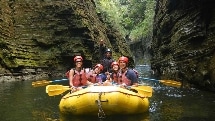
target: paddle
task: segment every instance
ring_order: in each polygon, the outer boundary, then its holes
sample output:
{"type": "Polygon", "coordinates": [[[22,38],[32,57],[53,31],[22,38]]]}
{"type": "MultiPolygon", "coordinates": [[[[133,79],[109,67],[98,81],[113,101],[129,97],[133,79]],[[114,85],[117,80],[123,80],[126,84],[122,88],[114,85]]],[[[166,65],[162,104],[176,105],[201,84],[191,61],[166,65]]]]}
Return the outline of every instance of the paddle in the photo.
{"type": "Polygon", "coordinates": [[[156,81],[168,86],[179,87],[181,87],[182,83],[181,85],[181,82],[176,81],[172,80],[161,80],[146,78],[140,78],[144,80],[156,81]]]}
{"type": "Polygon", "coordinates": [[[66,91],[72,89],[68,86],[58,85],[47,85],[46,88],[46,94],[47,92],[49,96],[52,96],[59,95],[66,91]]]}
{"type": "Polygon", "coordinates": [[[137,90],[139,94],[144,96],[147,97],[151,97],[152,95],[152,91],[153,93],[152,87],[148,86],[137,86],[139,87],[130,86],[131,89],[137,90]]]}
{"type": "MultiPolygon", "coordinates": [[[[63,93],[68,90],[70,90],[72,89],[68,87],[70,86],[56,85],[47,85],[46,88],[46,94],[47,92],[49,96],[53,96],[62,94],[63,93]]],[[[139,94],[140,94],[146,97],[151,97],[152,95],[152,88],[149,86],[139,86],[137,87],[129,86],[129,88],[137,90],[139,94]]]]}
{"type": "Polygon", "coordinates": [[[160,82],[168,86],[179,87],[177,88],[181,87],[182,83],[181,85],[181,82],[179,82],[171,80],[160,80],[160,82]]]}
{"type": "Polygon", "coordinates": [[[44,80],[32,82],[32,86],[35,87],[44,86],[49,84],[53,82],[59,82],[64,81],[68,81],[68,79],[62,79],[58,80],[54,80],[52,81],[44,80]]]}

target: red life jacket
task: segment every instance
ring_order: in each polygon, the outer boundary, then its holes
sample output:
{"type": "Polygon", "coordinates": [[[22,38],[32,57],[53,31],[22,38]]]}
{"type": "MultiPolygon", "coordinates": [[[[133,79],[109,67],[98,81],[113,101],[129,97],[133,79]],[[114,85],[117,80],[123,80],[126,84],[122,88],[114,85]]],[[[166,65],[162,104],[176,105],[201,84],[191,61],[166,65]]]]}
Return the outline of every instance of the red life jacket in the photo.
{"type": "Polygon", "coordinates": [[[123,84],[123,83],[127,85],[128,86],[132,85],[131,84],[131,80],[126,77],[127,69],[124,73],[120,72],[118,72],[118,84],[123,84]]]}
{"type": "MultiPolygon", "coordinates": [[[[90,72],[91,68],[86,68],[84,69],[83,69],[86,73],[90,72]]],[[[67,71],[65,75],[66,75],[67,78],[69,78],[69,74],[70,70],[68,71],[67,71]]],[[[74,69],[73,68],[73,70],[74,70],[74,69]]]]}
{"type": "MultiPolygon", "coordinates": [[[[75,87],[80,86],[85,86],[87,83],[87,79],[85,69],[83,69],[79,72],[75,70],[74,69],[73,81],[72,79],[73,85],[73,86],[77,86],[75,87]]],[[[66,74],[66,75],[68,79],[70,75],[69,74],[69,70],[66,74]]]]}
{"type": "Polygon", "coordinates": [[[96,80],[96,75],[98,74],[93,74],[93,72],[91,70],[87,75],[88,80],[93,83],[94,83],[98,82],[96,80]]]}

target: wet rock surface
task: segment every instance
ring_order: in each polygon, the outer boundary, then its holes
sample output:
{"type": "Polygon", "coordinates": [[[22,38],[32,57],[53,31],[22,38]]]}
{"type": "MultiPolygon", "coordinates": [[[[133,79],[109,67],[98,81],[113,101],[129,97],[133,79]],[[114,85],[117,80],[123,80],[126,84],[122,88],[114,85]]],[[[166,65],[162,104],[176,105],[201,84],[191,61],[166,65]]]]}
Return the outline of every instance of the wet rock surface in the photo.
{"type": "Polygon", "coordinates": [[[7,80],[8,76],[15,78],[28,78],[28,75],[38,75],[42,74],[42,76],[47,75],[51,76],[62,75],[70,68],[74,65],[72,61],[73,55],[79,54],[83,56],[85,60],[85,67],[92,67],[93,64],[99,62],[99,58],[98,46],[100,39],[104,40],[107,46],[113,50],[113,55],[116,60],[120,55],[125,55],[131,57],[131,52],[125,41],[118,31],[112,28],[107,28],[100,17],[96,14],[95,5],[93,0],[81,1],[83,0],[56,0],[52,1],[48,0],[42,1],[8,1],[4,0],[0,2],[1,7],[0,10],[0,61],[1,59],[0,68],[1,78],[5,78],[1,81],[7,80]]]}
{"type": "Polygon", "coordinates": [[[190,1],[182,0],[178,1],[172,0],[159,0],[156,6],[153,37],[154,36],[152,44],[152,68],[159,74],[161,78],[166,79],[174,79],[183,82],[185,86],[189,83],[205,89],[215,91],[215,40],[215,13],[214,2],[211,0],[194,0],[190,1]]]}

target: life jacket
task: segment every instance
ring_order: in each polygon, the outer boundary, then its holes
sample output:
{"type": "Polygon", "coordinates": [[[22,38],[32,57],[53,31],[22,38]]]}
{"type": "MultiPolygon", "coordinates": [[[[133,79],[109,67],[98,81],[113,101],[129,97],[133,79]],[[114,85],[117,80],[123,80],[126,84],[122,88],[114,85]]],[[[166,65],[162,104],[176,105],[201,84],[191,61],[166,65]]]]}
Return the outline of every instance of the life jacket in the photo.
{"type": "Polygon", "coordinates": [[[91,70],[87,75],[88,80],[93,83],[96,83],[97,82],[96,77],[97,74],[93,74],[93,72],[91,70]]]}
{"type": "Polygon", "coordinates": [[[132,85],[131,84],[131,80],[127,78],[127,76],[126,75],[128,70],[127,69],[124,73],[120,72],[118,72],[117,76],[118,74],[118,79],[117,83],[119,84],[123,84],[123,83],[127,85],[128,86],[132,85]]]}
{"type": "MultiPolygon", "coordinates": [[[[86,69],[82,69],[79,73],[78,71],[73,69],[74,71],[73,80],[72,78],[73,86],[79,87],[77,86],[83,86],[87,84],[87,78],[85,70],[86,69]]],[[[66,74],[66,75],[68,79],[70,75],[69,76],[70,69],[66,74]]]]}

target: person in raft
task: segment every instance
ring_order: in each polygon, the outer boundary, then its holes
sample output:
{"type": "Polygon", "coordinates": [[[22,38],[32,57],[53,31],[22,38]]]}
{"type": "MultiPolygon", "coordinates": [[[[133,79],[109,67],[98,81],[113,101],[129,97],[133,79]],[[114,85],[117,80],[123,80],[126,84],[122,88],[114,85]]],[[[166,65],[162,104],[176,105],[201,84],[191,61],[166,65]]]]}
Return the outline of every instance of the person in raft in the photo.
{"type": "Polygon", "coordinates": [[[71,88],[72,91],[76,91],[82,89],[83,86],[92,85],[92,83],[87,80],[87,73],[85,69],[83,69],[83,60],[82,56],[75,56],[74,59],[75,64],[75,68],[74,68],[70,70],[66,73],[67,77],[69,80],[69,84],[71,88]]]}
{"type": "MultiPolygon", "coordinates": [[[[108,82],[112,84],[117,84],[118,82],[118,78],[119,66],[118,62],[114,61],[115,62],[112,62],[111,66],[112,70],[112,74],[111,72],[108,76],[107,74],[107,78],[106,82],[108,82]]],[[[109,83],[108,85],[110,85],[109,83]]]]}
{"type": "Polygon", "coordinates": [[[94,84],[100,85],[104,84],[103,83],[106,79],[106,75],[104,73],[100,73],[102,72],[104,67],[102,67],[104,66],[100,64],[96,64],[92,71],[90,71],[87,75],[88,81],[94,84]]]}
{"type": "Polygon", "coordinates": [[[121,87],[132,86],[138,86],[138,80],[136,75],[133,69],[129,69],[128,66],[128,58],[123,56],[121,57],[120,57],[118,61],[120,69],[118,73],[118,78],[117,82],[120,86],[121,84],[121,87]]]}
{"type": "Polygon", "coordinates": [[[100,44],[99,48],[101,48],[99,50],[100,54],[101,64],[102,64],[104,68],[102,72],[103,74],[104,72],[107,76],[107,74],[112,72],[111,67],[111,63],[115,61],[112,59],[112,53],[111,49],[107,48],[106,47],[103,40],[100,40],[100,44]]]}

